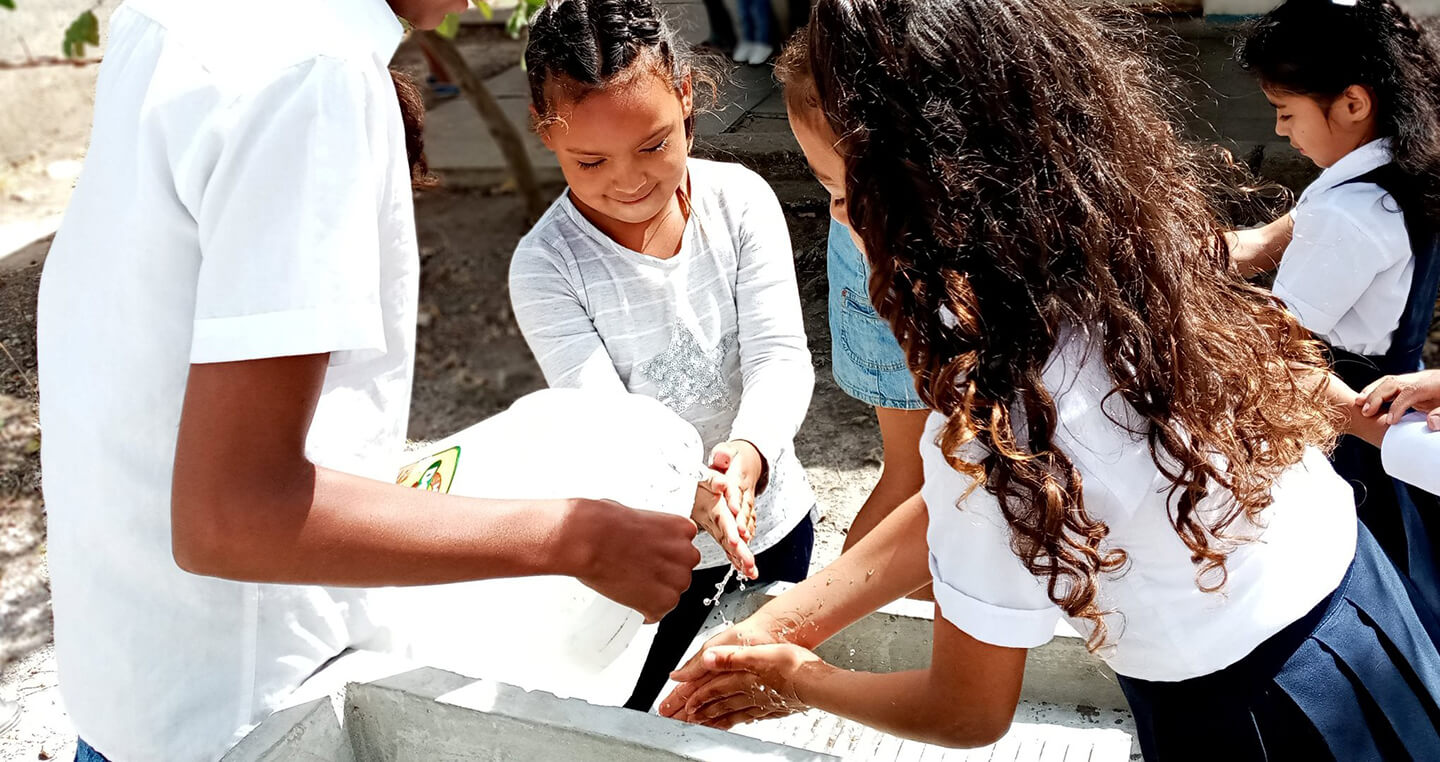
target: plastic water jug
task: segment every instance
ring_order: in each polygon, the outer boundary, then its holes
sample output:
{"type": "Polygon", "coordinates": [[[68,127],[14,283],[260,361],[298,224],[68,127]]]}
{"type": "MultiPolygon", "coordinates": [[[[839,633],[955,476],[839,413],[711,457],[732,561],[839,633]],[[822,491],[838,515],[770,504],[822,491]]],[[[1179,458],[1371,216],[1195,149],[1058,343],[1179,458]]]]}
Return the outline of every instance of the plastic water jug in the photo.
{"type": "MultiPolygon", "coordinates": [[[[560,389],[540,391],[519,400],[508,410],[434,444],[409,453],[397,480],[408,486],[473,497],[542,499],[568,497],[607,498],[631,507],[688,516],[706,453],[694,428],[656,400],[639,395],[560,389]]],[[[609,600],[572,578],[536,577],[375,591],[370,614],[388,630],[390,651],[425,665],[607,705],[622,705],[633,688],[656,629],[636,612],[609,600]]],[[[624,544],[628,538],[616,536],[609,541],[624,544]]]]}

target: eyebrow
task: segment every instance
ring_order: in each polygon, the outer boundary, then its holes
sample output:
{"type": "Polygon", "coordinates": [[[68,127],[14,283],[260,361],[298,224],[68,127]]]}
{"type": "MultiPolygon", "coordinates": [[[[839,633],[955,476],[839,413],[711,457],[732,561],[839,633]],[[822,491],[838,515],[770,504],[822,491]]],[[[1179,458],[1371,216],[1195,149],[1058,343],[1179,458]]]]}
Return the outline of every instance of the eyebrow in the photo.
{"type": "MultiPolygon", "coordinates": [[[[671,125],[663,125],[638,144],[637,148],[649,147],[650,145],[670,131],[671,125]]],[[[567,151],[573,155],[599,157],[605,157],[609,155],[600,151],[595,151],[579,148],[572,148],[567,151]]]]}

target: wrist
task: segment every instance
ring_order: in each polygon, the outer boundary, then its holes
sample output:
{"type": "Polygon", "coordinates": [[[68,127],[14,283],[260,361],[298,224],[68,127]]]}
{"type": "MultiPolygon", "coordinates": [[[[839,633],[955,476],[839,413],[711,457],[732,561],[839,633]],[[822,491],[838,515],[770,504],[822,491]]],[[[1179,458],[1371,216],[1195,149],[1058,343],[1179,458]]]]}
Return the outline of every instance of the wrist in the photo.
{"type": "Polygon", "coordinates": [[[791,686],[796,698],[803,707],[825,709],[820,705],[823,701],[822,683],[837,670],[834,667],[808,650],[793,670],[790,681],[791,686]]]}
{"type": "Polygon", "coordinates": [[[539,573],[582,578],[589,576],[598,562],[598,549],[593,532],[588,529],[592,521],[593,501],[580,498],[569,498],[544,502],[542,511],[550,525],[548,547],[542,549],[546,570],[539,573]]]}
{"type": "Polygon", "coordinates": [[[743,439],[735,439],[735,443],[742,446],[742,449],[751,460],[751,468],[750,473],[754,474],[754,487],[756,495],[763,493],[768,485],[770,473],[770,464],[764,453],[753,442],[743,439]]]}

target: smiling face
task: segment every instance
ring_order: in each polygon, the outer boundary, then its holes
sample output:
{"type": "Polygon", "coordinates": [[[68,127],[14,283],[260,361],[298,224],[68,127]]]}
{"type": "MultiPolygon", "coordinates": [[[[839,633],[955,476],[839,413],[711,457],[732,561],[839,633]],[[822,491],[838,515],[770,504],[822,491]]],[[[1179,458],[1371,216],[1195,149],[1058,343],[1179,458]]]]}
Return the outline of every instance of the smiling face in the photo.
{"type": "Polygon", "coordinates": [[[548,86],[555,113],[540,129],[541,140],[556,154],[574,199],[586,210],[625,224],[644,224],[665,210],[685,177],[689,145],[685,125],[693,104],[690,81],[684,81],[678,93],[668,80],[646,68],[633,76],[575,98],[568,97],[561,86],[548,86]]]}
{"type": "Polygon", "coordinates": [[[390,5],[395,14],[406,20],[419,29],[434,29],[441,23],[447,14],[457,14],[466,10],[470,4],[470,0],[389,0],[390,5]]]}
{"type": "Polygon", "coordinates": [[[1294,147],[1320,167],[1327,169],[1353,150],[1377,138],[1372,97],[1367,88],[1351,86],[1332,100],[1264,88],[1265,95],[1276,111],[1276,134],[1289,140],[1294,147]]]}
{"type": "Polygon", "coordinates": [[[846,205],[845,168],[843,160],[836,148],[838,138],[818,111],[802,106],[790,106],[787,111],[791,128],[816,178],[830,195],[830,214],[835,221],[845,226],[859,249],[864,252],[863,244],[851,226],[846,205]]]}

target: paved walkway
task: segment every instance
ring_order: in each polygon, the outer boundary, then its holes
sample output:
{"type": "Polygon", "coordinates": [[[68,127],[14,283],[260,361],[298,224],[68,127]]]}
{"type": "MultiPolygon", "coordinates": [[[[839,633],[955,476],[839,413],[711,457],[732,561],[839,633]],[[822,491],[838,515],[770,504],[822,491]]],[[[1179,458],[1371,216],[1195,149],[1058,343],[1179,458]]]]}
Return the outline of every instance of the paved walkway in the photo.
{"type": "MultiPolygon", "coordinates": [[[[1148,21],[1156,35],[1156,53],[1181,75],[1188,92],[1176,94],[1190,103],[1185,119],[1190,133],[1203,140],[1220,142],[1266,176],[1294,187],[1302,186],[1314,176],[1314,168],[1273,133],[1273,112],[1251,77],[1233,62],[1234,26],[1209,23],[1200,18],[1158,19],[1148,21]]],[[[770,161],[746,161],[748,151],[799,153],[786,123],[783,99],[769,66],[730,66],[728,61],[716,61],[723,65],[718,103],[697,119],[697,135],[700,145],[722,146],[721,152],[751,165],[774,180],[770,161]]],[[[453,186],[501,184],[508,175],[503,158],[469,103],[460,99],[441,104],[427,115],[427,151],[432,165],[453,186]]],[[[559,169],[552,155],[528,129],[529,94],[523,71],[517,66],[487,81],[511,119],[524,130],[531,157],[542,178],[559,181],[559,169]]],[[[693,44],[707,38],[710,29],[700,0],[663,0],[668,13],[686,41],[693,44]]]]}

